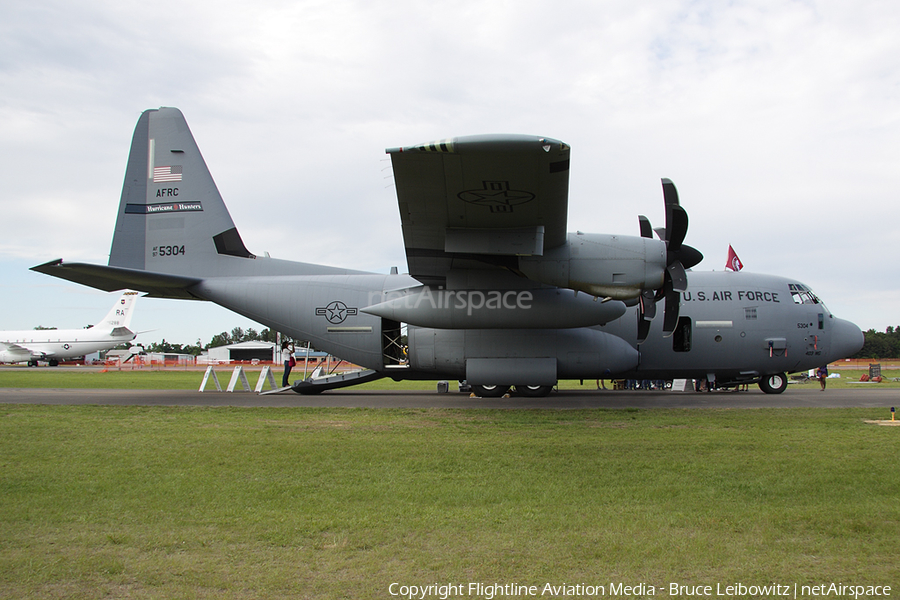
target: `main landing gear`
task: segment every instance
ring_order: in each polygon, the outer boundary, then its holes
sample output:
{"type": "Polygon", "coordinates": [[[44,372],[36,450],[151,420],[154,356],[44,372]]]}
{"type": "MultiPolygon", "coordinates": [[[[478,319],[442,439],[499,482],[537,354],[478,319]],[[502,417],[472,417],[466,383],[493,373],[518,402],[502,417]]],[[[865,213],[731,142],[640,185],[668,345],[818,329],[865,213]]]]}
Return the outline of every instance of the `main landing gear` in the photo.
{"type": "MultiPolygon", "coordinates": [[[[471,385],[471,390],[476,396],[484,398],[492,398],[501,397],[508,392],[511,386],[493,385],[471,385]]],[[[516,385],[514,388],[517,395],[525,397],[544,397],[550,394],[554,386],[544,385],[516,385]]]]}

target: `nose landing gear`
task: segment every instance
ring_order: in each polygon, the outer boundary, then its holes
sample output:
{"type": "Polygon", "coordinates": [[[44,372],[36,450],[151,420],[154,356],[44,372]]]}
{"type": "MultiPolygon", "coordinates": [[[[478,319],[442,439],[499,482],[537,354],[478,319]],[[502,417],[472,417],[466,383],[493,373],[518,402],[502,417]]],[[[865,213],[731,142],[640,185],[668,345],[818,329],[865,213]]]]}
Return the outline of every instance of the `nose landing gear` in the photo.
{"type": "Polygon", "coordinates": [[[786,375],[783,373],[772,374],[764,375],[760,380],[758,384],[759,388],[766,394],[780,394],[786,389],[788,382],[786,375]]]}

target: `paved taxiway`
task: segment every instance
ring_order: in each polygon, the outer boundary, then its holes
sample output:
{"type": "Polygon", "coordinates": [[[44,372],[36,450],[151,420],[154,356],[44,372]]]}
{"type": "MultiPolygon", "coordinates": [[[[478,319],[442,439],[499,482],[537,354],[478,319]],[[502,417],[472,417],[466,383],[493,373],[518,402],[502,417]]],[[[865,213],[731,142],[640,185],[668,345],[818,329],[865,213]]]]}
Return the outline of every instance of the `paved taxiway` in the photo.
{"type": "Polygon", "coordinates": [[[454,391],[439,394],[435,391],[383,391],[337,390],[311,396],[300,395],[292,392],[260,395],[248,392],[227,392],[160,390],[31,389],[15,388],[0,388],[0,404],[163,406],[320,407],[409,408],[572,409],[615,408],[698,408],[851,407],[885,408],[885,414],[874,415],[879,418],[889,418],[889,407],[900,405],[900,390],[867,388],[819,391],[818,387],[805,386],[801,388],[790,387],[781,395],[767,395],[755,388],[745,392],[690,392],[583,390],[565,390],[543,398],[512,398],[490,399],[473,398],[454,391]]]}

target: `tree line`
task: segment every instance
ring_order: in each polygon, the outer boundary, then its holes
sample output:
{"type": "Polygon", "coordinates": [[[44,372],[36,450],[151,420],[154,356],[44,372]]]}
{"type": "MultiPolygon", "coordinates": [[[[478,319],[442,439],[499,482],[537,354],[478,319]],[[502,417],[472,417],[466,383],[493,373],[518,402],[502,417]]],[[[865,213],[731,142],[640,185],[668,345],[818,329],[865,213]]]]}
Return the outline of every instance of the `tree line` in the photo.
{"type": "MultiPolygon", "coordinates": [[[[276,343],[278,333],[267,328],[258,332],[252,328],[245,330],[240,327],[234,327],[230,333],[224,331],[213,336],[204,346],[199,338],[195,344],[171,344],[164,339],[160,342],[154,342],[144,347],[147,352],[152,352],[178,354],[186,354],[198,356],[205,350],[216,347],[250,341],[260,341],[276,343]]],[[[294,340],[298,347],[305,343],[294,340]]]]}
{"type": "Polygon", "coordinates": [[[873,328],[865,332],[865,342],[863,348],[849,358],[877,358],[881,359],[890,358],[896,358],[900,357],[900,327],[894,327],[888,326],[884,332],[876,332],[873,328]]]}

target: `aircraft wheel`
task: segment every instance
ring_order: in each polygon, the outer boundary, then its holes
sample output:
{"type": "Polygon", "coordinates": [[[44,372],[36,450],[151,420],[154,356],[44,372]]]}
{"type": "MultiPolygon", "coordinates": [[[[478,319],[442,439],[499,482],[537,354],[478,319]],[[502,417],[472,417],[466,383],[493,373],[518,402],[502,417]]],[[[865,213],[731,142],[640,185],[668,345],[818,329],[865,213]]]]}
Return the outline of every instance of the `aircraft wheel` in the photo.
{"type": "Polygon", "coordinates": [[[758,383],[759,388],[765,393],[770,394],[780,394],[786,389],[788,382],[786,375],[783,373],[777,373],[764,376],[758,383]]]}
{"type": "Polygon", "coordinates": [[[494,398],[503,396],[508,391],[508,386],[492,385],[472,385],[471,387],[472,391],[476,396],[486,398],[494,398]]]}
{"type": "Polygon", "coordinates": [[[544,397],[550,394],[553,388],[552,386],[544,385],[516,385],[515,389],[518,395],[526,397],[544,397]]]}

